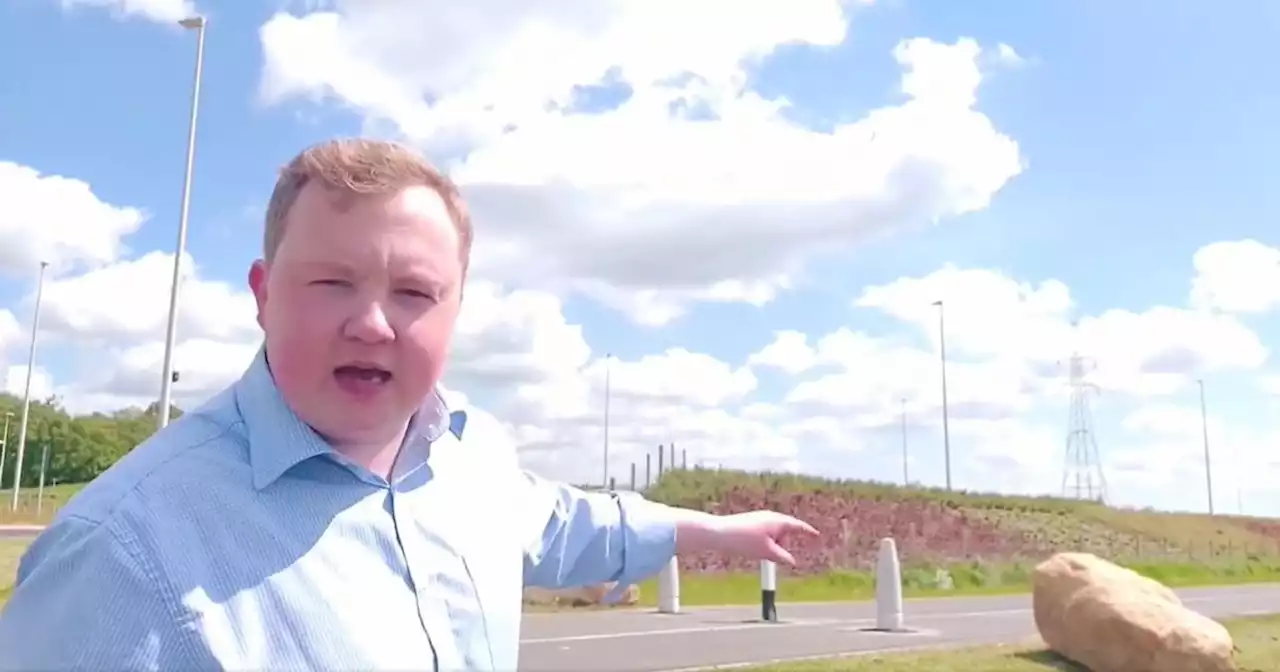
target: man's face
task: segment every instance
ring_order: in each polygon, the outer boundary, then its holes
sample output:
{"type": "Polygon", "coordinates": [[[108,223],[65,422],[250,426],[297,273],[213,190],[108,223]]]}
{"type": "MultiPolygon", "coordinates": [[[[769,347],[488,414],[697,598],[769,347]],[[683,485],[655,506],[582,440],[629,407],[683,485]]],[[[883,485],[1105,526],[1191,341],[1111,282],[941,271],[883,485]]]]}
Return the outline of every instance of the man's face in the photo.
{"type": "Polygon", "coordinates": [[[265,336],[267,356],[275,382],[287,403],[303,420],[332,442],[366,443],[392,440],[429,394],[442,375],[459,306],[462,272],[457,234],[442,199],[428,187],[413,187],[385,197],[341,195],[312,183],[304,188],[287,216],[286,232],[269,267],[257,261],[249,275],[265,336]]]}

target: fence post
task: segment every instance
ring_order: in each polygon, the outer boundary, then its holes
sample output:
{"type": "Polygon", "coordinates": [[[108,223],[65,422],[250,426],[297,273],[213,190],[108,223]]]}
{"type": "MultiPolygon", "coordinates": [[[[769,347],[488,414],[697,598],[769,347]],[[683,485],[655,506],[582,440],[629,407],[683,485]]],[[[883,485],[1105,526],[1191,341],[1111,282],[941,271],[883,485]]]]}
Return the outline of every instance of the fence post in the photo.
{"type": "Polygon", "coordinates": [[[630,491],[636,491],[636,486],[637,484],[636,480],[637,472],[636,467],[636,463],[632,462],[630,466],[630,491]]]}
{"type": "Polygon", "coordinates": [[[657,475],[660,478],[664,470],[664,466],[665,450],[664,446],[660,444],[658,447],[657,475]]]}
{"type": "Polygon", "coordinates": [[[645,481],[646,489],[650,486],[652,482],[651,469],[651,455],[646,452],[645,458],[645,481]]]}

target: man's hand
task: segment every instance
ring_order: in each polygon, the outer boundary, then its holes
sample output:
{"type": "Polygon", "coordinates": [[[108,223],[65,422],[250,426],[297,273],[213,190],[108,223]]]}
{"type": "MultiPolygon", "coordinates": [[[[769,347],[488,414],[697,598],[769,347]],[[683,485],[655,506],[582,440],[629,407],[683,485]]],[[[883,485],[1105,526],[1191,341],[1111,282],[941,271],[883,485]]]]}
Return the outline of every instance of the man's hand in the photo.
{"type": "Polygon", "coordinates": [[[759,560],[768,560],[793,566],[796,562],[791,553],[780,545],[779,541],[784,535],[795,534],[815,537],[820,534],[809,524],[787,515],[771,511],[760,511],[722,516],[686,510],[685,514],[677,524],[677,554],[707,551],[737,555],[759,560]]]}

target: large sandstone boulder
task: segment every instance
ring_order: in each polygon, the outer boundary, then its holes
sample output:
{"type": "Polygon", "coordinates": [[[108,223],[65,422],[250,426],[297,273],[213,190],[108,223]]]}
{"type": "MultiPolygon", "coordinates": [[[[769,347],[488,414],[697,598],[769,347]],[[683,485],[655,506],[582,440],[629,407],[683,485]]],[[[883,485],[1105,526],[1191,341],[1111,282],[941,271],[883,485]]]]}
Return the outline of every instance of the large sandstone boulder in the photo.
{"type": "MultiPolygon", "coordinates": [[[[595,585],[560,589],[528,588],[524,589],[524,601],[529,604],[567,606],[597,606],[603,604],[605,596],[615,587],[614,582],[595,585]]],[[[614,606],[635,605],[639,600],[639,586],[630,584],[614,606]]]]}
{"type": "Polygon", "coordinates": [[[1033,615],[1041,636],[1051,650],[1095,672],[1234,672],[1234,644],[1227,630],[1219,623],[1185,607],[1176,595],[1162,584],[1087,553],[1059,553],[1037,566],[1033,574],[1033,615]]]}

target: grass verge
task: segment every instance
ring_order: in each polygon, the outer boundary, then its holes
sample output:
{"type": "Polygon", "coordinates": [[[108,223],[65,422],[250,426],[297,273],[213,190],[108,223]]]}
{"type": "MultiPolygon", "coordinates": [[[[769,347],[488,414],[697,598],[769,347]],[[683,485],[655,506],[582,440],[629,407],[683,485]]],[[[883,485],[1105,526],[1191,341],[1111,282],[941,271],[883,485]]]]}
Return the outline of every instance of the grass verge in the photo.
{"type": "MultiPolygon", "coordinates": [[[[1040,641],[1020,645],[980,647],[920,653],[848,657],[743,668],[742,672],[881,672],[1014,672],[1079,671],[1083,669],[1043,649],[1040,641]]],[[[1224,620],[1238,648],[1237,665],[1242,672],[1280,670],[1280,615],[1224,620]]]]}
{"type": "MultiPolygon", "coordinates": [[[[934,597],[1015,594],[1029,592],[1032,564],[991,565],[980,562],[946,567],[954,587],[942,590],[937,583],[938,569],[908,569],[903,572],[904,593],[905,597],[934,597]]],[[[1241,560],[1237,562],[1214,564],[1166,563],[1127,564],[1130,569],[1172,587],[1235,585],[1255,583],[1280,583],[1280,561],[1241,560]]],[[[875,581],[872,572],[835,571],[821,575],[801,576],[779,576],[778,594],[780,602],[856,601],[874,599],[875,581]]],[[[754,605],[760,601],[759,577],[756,573],[708,575],[686,574],[681,575],[680,602],[686,605],[754,605]]],[[[641,584],[640,605],[651,606],[656,605],[657,585],[655,578],[641,584]]]]}

